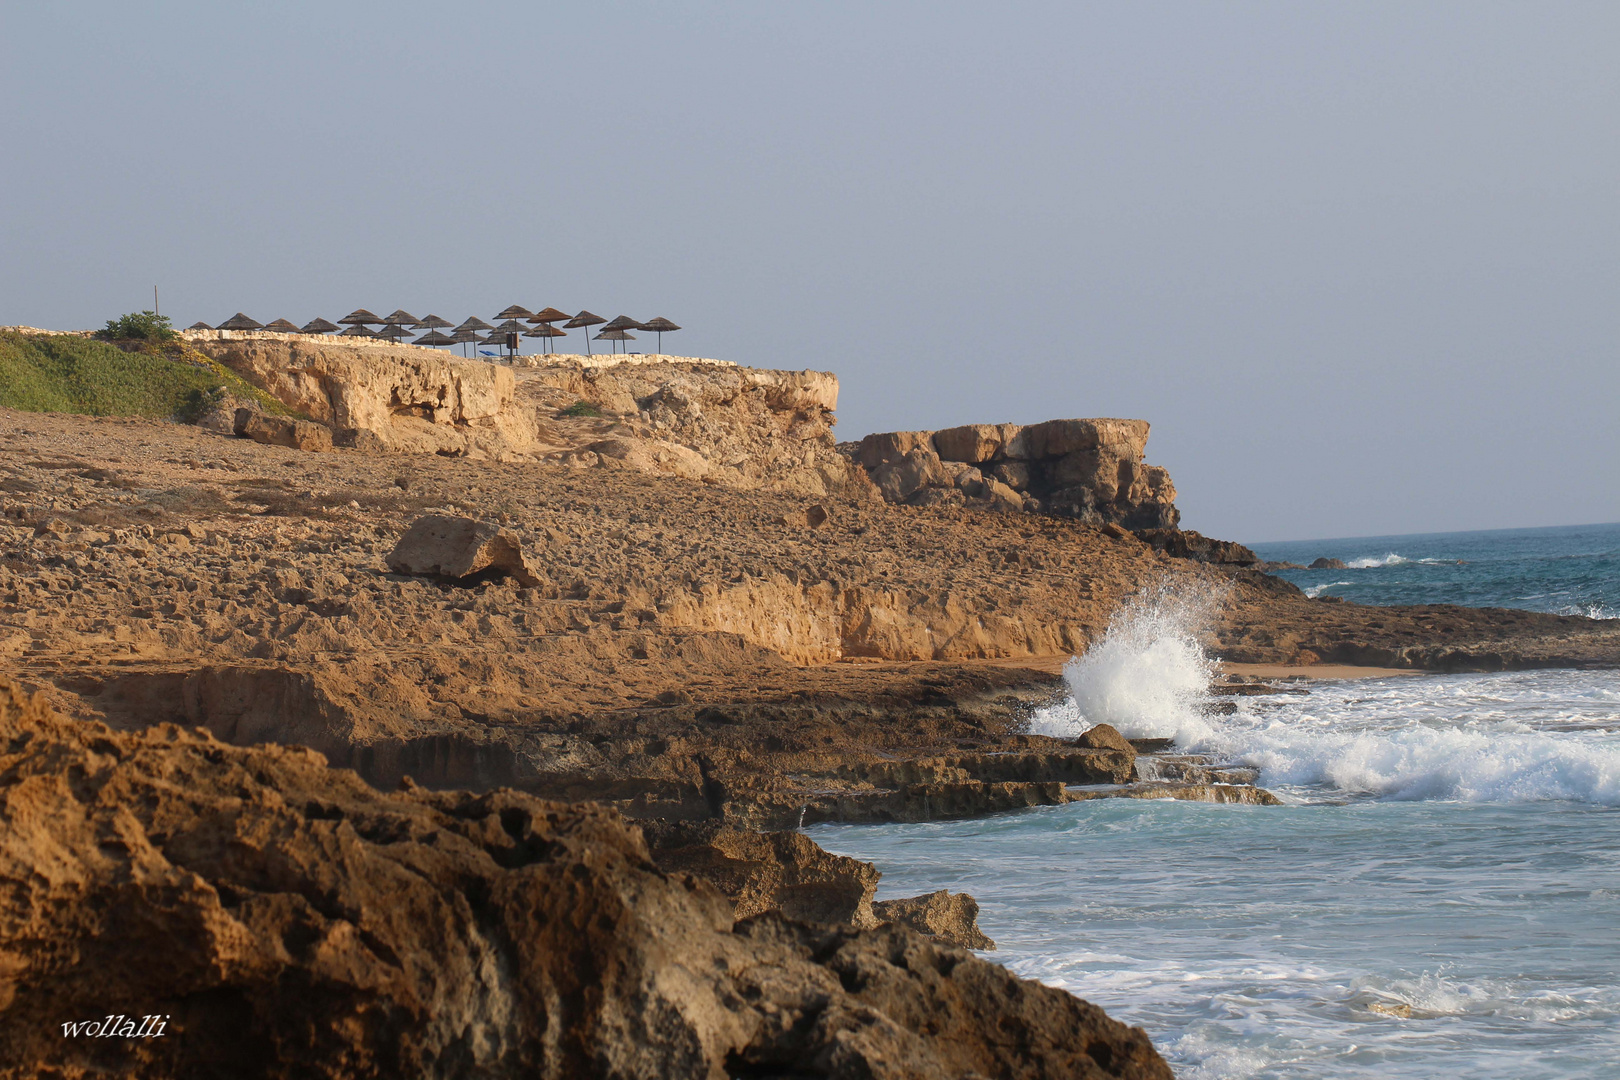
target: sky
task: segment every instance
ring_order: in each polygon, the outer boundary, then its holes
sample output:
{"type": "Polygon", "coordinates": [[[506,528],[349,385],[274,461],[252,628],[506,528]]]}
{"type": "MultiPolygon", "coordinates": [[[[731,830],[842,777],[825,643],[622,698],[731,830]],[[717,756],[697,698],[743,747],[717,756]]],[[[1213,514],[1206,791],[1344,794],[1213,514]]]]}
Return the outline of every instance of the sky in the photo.
{"type": "Polygon", "coordinates": [[[1187,529],[1248,541],[1620,521],[1620,63],[1620,4],[1383,2],[853,3],[204,3],[0,3],[0,323],[83,329],[150,305],[154,283],[174,322],[336,318],[357,307],[488,318],[510,303],[675,320],[664,350],[764,367],[831,370],[842,379],[838,435],[1060,417],[1127,416],[1152,422],[1148,459],[1172,472],[1187,529]]]}

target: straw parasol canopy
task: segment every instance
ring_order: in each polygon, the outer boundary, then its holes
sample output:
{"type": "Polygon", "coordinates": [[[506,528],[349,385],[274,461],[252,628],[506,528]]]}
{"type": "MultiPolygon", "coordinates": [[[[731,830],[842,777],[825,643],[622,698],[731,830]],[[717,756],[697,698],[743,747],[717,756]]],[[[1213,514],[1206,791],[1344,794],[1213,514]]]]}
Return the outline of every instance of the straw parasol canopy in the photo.
{"type": "Polygon", "coordinates": [[[639,322],[624,315],[620,315],[608,322],[601,328],[605,331],[615,331],[635,329],[641,327],[639,322]]]}
{"type": "Polygon", "coordinates": [[[492,325],[476,317],[470,317],[461,324],[455,328],[455,332],[485,330],[493,329],[492,325]]]}
{"type": "Polygon", "coordinates": [[[551,352],[549,339],[551,339],[567,335],[566,331],[543,322],[525,333],[524,337],[547,339],[547,351],[551,352]]]}
{"type": "Polygon", "coordinates": [[[350,326],[377,325],[384,323],[384,320],[364,308],[356,310],[338,321],[341,324],[350,326]]]}
{"type": "Polygon", "coordinates": [[[596,335],[596,340],[609,340],[615,342],[622,342],[636,339],[625,329],[605,329],[596,335]]]}
{"type": "Polygon", "coordinates": [[[554,307],[548,307],[534,314],[528,321],[538,324],[548,324],[568,320],[570,316],[554,307]]]}
{"type": "Polygon", "coordinates": [[[301,332],[308,334],[323,334],[340,330],[337,325],[322,318],[315,318],[301,328],[301,332]]]}
{"type": "MultiPolygon", "coordinates": [[[[584,328],[604,323],[605,319],[583,309],[563,325],[569,329],[584,328]]],[[[590,355],[590,337],[586,335],[587,355],[590,355]]]]}
{"type": "MultiPolygon", "coordinates": [[[[463,344],[471,342],[477,342],[482,340],[476,330],[470,329],[455,329],[450,336],[450,342],[463,344]]],[[[464,348],[464,356],[467,352],[464,348]]]]}
{"type": "Polygon", "coordinates": [[[264,330],[280,333],[295,333],[299,332],[299,327],[295,324],[288,320],[284,319],[278,319],[263,327],[264,330]]]}
{"type": "Polygon", "coordinates": [[[434,314],[430,314],[415,323],[418,328],[425,328],[435,330],[453,327],[450,322],[434,314]]]}
{"type": "Polygon", "coordinates": [[[532,318],[534,313],[518,305],[512,305],[497,313],[495,317],[500,320],[506,320],[527,319],[532,318]]]}
{"type": "Polygon", "coordinates": [[[372,331],[363,324],[357,323],[350,325],[339,334],[343,337],[372,338],[378,337],[377,333],[372,331]]]}
{"type": "Polygon", "coordinates": [[[376,332],[375,336],[397,342],[411,336],[412,331],[397,323],[389,323],[384,326],[382,330],[376,332]]]}
{"type": "Polygon", "coordinates": [[[657,317],[641,324],[640,329],[646,332],[653,332],[658,335],[658,352],[662,355],[661,340],[662,332],[673,332],[682,328],[665,317],[657,317]]]}
{"type": "Polygon", "coordinates": [[[416,326],[419,321],[415,316],[401,309],[397,309],[382,320],[385,325],[398,326],[416,326]]]}
{"type": "Polygon", "coordinates": [[[414,341],[414,345],[439,347],[454,344],[454,339],[435,328],[414,341]]]}
{"type": "Polygon", "coordinates": [[[216,329],[223,330],[254,330],[263,328],[261,324],[242,313],[238,312],[231,318],[219,325],[216,329]]]}
{"type": "Polygon", "coordinates": [[[189,330],[211,330],[215,328],[203,321],[199,321],[186,328],[189,330]]]}

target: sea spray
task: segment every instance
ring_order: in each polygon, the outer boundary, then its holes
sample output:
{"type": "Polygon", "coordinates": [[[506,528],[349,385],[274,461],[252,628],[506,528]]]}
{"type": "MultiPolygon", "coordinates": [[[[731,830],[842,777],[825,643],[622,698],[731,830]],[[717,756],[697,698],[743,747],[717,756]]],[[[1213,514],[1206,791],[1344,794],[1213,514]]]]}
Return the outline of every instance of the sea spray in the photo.
{"type": "Polygon", "coordinates": [[[1133,596],[1114,614],[1103,640],[1067,663],[1063,674],[1070,696],[1066,701],[1037,711],[1030,724],[1031,733],[1070,737],[1100,723],[1108,723],[1128,737],[1173,737],[1181,740],[1206,733],[1207,725],[1203,717],[1215,666],[1198,638],[1212,623],[1225,591],[1203,583],[1182,580],[1162,583],[1133,596]]]}
{"type": "Polygon", "coordinates": [[[1030,732],[1070,738],[1099,723],[1109,723],[1131,738],[1171,737],[1179,750],[1257,767],[1260,784],[1306,800],[1352,796],[1405,800],[1450,800],[1494,803],[1557,800],[1620,806],[1620,688],[1609,673],[1522,673],[1487,676],[1435,676],[1318,683],[1308,698],[1238,698],[1231,713],[1215,715],[1208,688],[1216,665],[1199,641],[1220,604],[1220,593],[1178,582],[1157,587],[1132,598],[1116,612],[1103,639],[1064,668],[1068,699],[1035,712],[1030,732]]]}

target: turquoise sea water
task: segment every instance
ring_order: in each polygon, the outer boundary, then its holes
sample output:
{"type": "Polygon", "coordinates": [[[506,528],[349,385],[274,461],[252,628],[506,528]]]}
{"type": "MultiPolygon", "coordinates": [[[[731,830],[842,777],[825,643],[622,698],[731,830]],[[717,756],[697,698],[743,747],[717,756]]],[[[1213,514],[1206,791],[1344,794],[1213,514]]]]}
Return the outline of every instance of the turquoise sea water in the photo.
{"type": "MultiPolygon", "coordinates": [[[[1205,708],[1207,661],[1195,644],[1201,598],[1154,597],[1121,612],[1108,638],[1066,670],[1070,696],[1035,714],[1032,730],[1065,735],[1106,719],[1133,736],[1163,735],[1218,759],[1251,763],[1288,806],[1256,807],[1132,800],[1095,801],[971,821],[898,826],[819,826],[809,831],[826,848],[873,861],[884,873],[879,898],[950,888],[979,898],[982,926],[1001,946],[986,955],[1025,975],[1063,986],[1146,1028],[1182,1078],[1431,1078],[1620,1078],[1620,671],[1564,671],[1408,677],[1317,684],[1309,694],[1240,699],[1229,716],[1205,708]]],[[[1262,545],[1266,557],[1418,560],[1455,552],[1450,568],[1437,573],[1386,560],[1360,588],[1409,599],[1543,607],[1592,602],[1613,611],[1620,596],[1619,527],[1262,545]]]]}
{"type": "Polygon", "coordinates": [[[1272,543],[1250,545],[1264,560],[1308,564],[1320,557],[1340,559],[1347,570],[1285,570],[1278,573],[1313,595],[1324,593],[1367,604],[1450,603],[1473,606],[1502,606],[1565,614],[1620,618],[1620,523],[1584,526],[1272,543]]]}

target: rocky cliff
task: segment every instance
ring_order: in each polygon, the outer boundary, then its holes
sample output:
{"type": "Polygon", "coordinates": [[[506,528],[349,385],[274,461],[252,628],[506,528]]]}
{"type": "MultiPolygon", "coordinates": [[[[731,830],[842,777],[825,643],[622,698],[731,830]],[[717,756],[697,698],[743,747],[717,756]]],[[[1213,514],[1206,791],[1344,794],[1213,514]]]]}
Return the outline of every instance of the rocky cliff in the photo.
{"type": "Polygon", "coordinates": [[[972,424],[938,431],[894,432],[868,435],[852,451],[888,502],[915,506],[980,504],[1005,509],[1020,509],[1131,529],[1174,529],[1181,515],[1174,505],[1175,490],[1166,469],[1146,464],[1143,458],[1150,425],[1145,421],[1113,419],[1056,419],[1028,426],[972,424]]]}
{"type": "MultiPolygon", "coordinates": [[[[292,408],[331,428],[339,447],[500,460],[548,460],[576,468],[625,468],[743,489],[764,489],[818,496],[845,490],[870,491],[858,468],[835,450],[831,433],[838,394],[837,378],[826,372],[749,369],[716,361],[669,358],[564,358],[515,366],[462,359],[440,350],[317,336],[203,331],[188,334],[190,342],[292,408]]],[[[281,445],[320,447],[272,434],[260,440],[281,445]]]]}
{"type": "Polygon", "coordinates": [[[801,923],[772,912],[736,922],[728,901],[700,879],[657,871],[638,832],[603,808],[547,802],[510,791],[381,794],[302,747],[232,747],[170,725],[131,735],[61,718],[0,683],[0,1077],[72,1076],[713,1078],[751,1076],[927,1078],[983,1076],[1166,1080],[1172,1075],[1141,1029],[1123,1026],[1088,1003],[892,925],[869,929],[801,923]]]}

